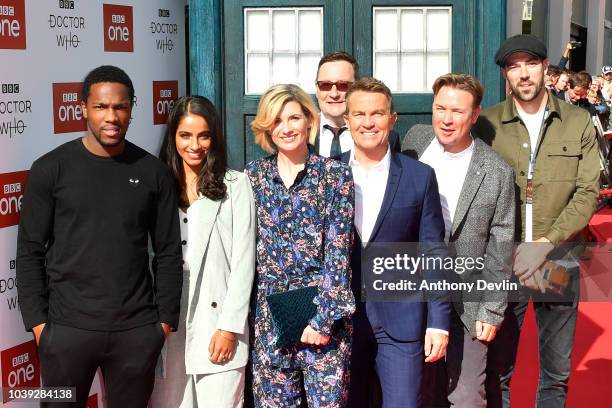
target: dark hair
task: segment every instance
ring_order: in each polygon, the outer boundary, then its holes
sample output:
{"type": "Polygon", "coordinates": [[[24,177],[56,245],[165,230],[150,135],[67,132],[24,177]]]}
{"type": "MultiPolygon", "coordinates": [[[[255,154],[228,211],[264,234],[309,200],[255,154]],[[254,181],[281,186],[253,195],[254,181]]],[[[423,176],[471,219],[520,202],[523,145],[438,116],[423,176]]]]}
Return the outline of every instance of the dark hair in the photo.
{"type": "Polygon", "coordinates": [[[125,85],[128,89],[128,94],[132,107],[135,100],[135,91],[131,80],[127,73],[118,67],[109,65],[104,65],[96,68],[89,72],[86,76],[83,83],[82,100],[86,103],[90,92],[91,86],[98,83],[108,82],[113,83],[119,83],[125,85]]]}
{"type": "Polygon", "coordinates": [[[460,73],[448,73],[437,78],[432,87],[434,98],[442,87],[446,86],[457,89],[469,92],[473,97],[473,109],[479,106],[482,100],[484,92],[484,89],[481,83],[474,77],[468,74],[460,73]]]}
{"type": "Polygon", "coordinates": [[[225,197],[226,189],[224,179],[227,168],[227,156],[225,140],[222,133],[219,115],[211,101],[204,97],[195,95],[178,98],[174,104],[168,116],[166,131],[160,152],[160,158],[169,168],[175,180],[180,206],[185,207],[189,206],[186,195],[185,175],[182,160],[176,148],[176,132],[181,120],[189,114],[200,116],[205,120],[210,130],[211,144],[197,179],[197,191],[212,200],[219,200],[225,197]]]}
{"type": "Polygon", "coordinates": [[[374,93],[379,93],[384,94],[389,102],[390,113],[393,113],[393,101],[392,94],[389,88],[381,81],[377,79],[369,77],[365,77],[360,79],[353,83],[347,92],[345,96],[346,104],[346,113],[349,114],[349,100],[351,95],[356,92],[359,91],[374,93]]]}
{"type": "Polygon", "coordinates": [[[579,86],[586,90],[590,87],[591,83],[591,76],[588,72],[584,71],[579,71],[581,72],[572,73],[570,76],[568,81],[569,87],[574,88],[577,86],[579,86]]]}
{"type": "Polygon", "coordinates": [[[350,54],[344,51],[337,51],[327,54],[321,58],[318,64],[317,73],[317,80],[318,78],[318,74],[320,69],[323,64],[336,61],[345,61],[351,64],[353,68],[355,80],[359,79],[359,66],[355,58],[350,54]]]}
{"type": "Polygon", "coordinates": [[[549,64],[548,69],[547,67],[546,75],[553,76],[561,76],[559,75],[563,72],[557,65],[549,64]]]}

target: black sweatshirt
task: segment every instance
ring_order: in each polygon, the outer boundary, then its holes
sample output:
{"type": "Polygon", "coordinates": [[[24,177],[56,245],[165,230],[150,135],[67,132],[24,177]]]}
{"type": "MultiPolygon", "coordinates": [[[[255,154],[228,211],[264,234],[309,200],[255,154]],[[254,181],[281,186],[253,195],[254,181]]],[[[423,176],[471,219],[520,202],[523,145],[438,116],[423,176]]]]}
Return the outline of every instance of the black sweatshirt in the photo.
{"type": "Polygon", "coordinates": [[[182,284],[181,250],[175,186],[169,171],[159,160],[142,149],[128,142],[123,153],[111,158],[97,156],[87,151],[80,138],[64,144],[35,161],[30,170],[23,199],[18,234],[17,257],[17,279],[19,303],[26,330],[48,321],[83,329],[109,331],[124,330],[160,321],[177,328],[182,284]],[[148,244],[149,234],[155,255],[152,274],[149,269],[148,244]]]}

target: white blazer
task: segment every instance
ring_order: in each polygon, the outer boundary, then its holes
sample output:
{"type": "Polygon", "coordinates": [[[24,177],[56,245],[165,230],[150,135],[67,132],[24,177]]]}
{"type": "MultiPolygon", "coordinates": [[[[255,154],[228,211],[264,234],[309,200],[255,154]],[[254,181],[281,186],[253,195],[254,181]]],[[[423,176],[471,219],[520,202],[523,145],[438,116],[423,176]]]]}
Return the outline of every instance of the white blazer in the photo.
{"type": "Polygon", "coordinates": [[[188,236],[189,242],[186,258],[189,268],[189,291],[186,321],[186,338],[185,361],[187,374],[209,374],[243,367],[247,363],[249,348],[249,333],[247,321],[251,292],[255,271],[255,256],[256,222],[254,201],[249,179],[244,173],[228,170],[224,181],[227,187],[226,197],[219,201],[214,201],[202,196],[188,208],[188,236]],[[210,362],[208,349],[213,333],[218,329],[234,332],[237,340],[235,353],[231,360],[224,364],[215,364],[210,362]]]}

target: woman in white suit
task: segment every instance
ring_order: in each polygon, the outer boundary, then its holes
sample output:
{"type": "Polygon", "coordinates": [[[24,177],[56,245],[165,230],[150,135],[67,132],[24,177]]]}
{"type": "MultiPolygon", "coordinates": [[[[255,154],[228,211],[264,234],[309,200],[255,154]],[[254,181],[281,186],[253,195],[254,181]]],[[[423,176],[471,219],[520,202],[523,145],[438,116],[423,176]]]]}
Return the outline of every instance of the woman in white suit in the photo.
{"type": "Polygon", "coordinates": [[[193,407],[206,408],[241,407],[243,403],[244,377],[248,354],[248,335],[247,315],[255,268],[255,214],[253,197],[248,177],[242,173],[228,169],[225,142],[221,132],[219,116],[211,102],[201,96],[189,96],[177,100],[170,114],[160,157],[168,166],[174,176],[180,199],[178,214],[180,218],[184,264],[184,278],[179,328],[167,338],[152,398],[152,407],[193,407]]]}

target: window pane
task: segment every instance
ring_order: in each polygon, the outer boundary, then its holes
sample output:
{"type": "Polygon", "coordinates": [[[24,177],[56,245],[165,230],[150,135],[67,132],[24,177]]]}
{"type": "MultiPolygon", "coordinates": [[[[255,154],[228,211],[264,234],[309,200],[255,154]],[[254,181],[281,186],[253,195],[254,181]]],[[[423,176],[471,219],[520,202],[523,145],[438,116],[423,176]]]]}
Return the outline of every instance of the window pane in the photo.
{"type": "Polygon", "coordinates": [[[447,10],[441,10],[431,9],[427,11],[427,47],[429,51],[438,50],[447,50],[451,47],[449,43],[451,26],[449,11],[447,10]]]}
{"type": "Polygon", "coordinates": [[[448,54],[428,54],[427,59],[427,89],[430,90],[432,85],[436,78],[449,72],[450,70],[450,62],[448,54]]]}
{"type": "Polygon", "coordinates": [[[376,53],[374,57],[375,59],[374,64],[375,62],[374,76],[385,83],[392,91],[397,90],[398,66],[398,56],[394,53],[376,53]]]}
{"type": "Polygon", "coordinates": [[[297,72],[295,61],[295,54],[275,54],[273,57],[273,72],[272,83],[275,84],[292,83],[296,83],[298,79],[297,72]]]}
{"type": "Polygon", "coordinates": [[[322,16],[320,11],[299,11],[299,51],[317,51],[321,52],[323,43],[322,38],[322,16]]]}
{"type": "Polygon", "coordinates": [[[255,11],[249,10],[246,14],[246,33],[247,31],[246,39],[247,49],[250,51],[269,51],[269,36],[268,11],[255,11]]]}
{"type": "Polygon", "coordinates": [[[295,51],[296,47],[295,42],[296,24],[294,11],[273,11],[273,25],[274,47],[274,51],[295,51]]]}
{"type": "Polygon", "coordinates": [[[298,84],[310,92],[314,92],[314,80],[319,59],[323,53],[323,7],[313,7],[291,8],[285,7],[274,7],[270,8],[245,8],[245,76],[245,94],[262,94],[271,84],[284,83],[291,83],[298,84]]]}
{"type": "Polygon", "coordinates": [[[416,7],[408,6],[406,7],[374,7],[373,55],[374,75],[385,81],[391,90],[395,92],[431,92],[431,85],[438,76],[450,71],[451,57],[451,25],[452,7],[416,7]]]}
{"type": "Polygon", "coordinates": [[[423,25],[424,21],[422,10],[408,9],[410,10],[403,10],[401,17],[401,37],[402,51],[409,50],[423,50],[424,46],[423,37],[424,29],[423,25]]]}
{"type": "Polygon", "coordinates": [[[269,63],[269,59],[268,55],[252,54],[247,56],[247,65],[246,69],[247,73],[247,86],[246,93],[252,94],[255,93],[262,93],[268,88],[269,84],[268,78],[270,74],[269,63]]]}
{"type": "Polygon", "coordinates": [[[322,55],[318,54],[302,54],[300,57],[300,61],[298,66],[299,72],[299,85],[306,91],[310,93],[315,93],[315,81],[317,70],[318,62],[322,55]]]}
{"type": "Polygon", "coordinates": [[[424,54],[409,54],[407,55],[402,55],[401,60],[401,72],[402,86],[399,90],[402,92],[426,92],[429,90],[424,88],[424,54]]]}
{"type": "Polygon", "coordinates": [[[374,9],[374,21],[375,31],[374,35],[375,43],[375,50],[379,51],[382,50],[396,50],[398,47],[398,35],[397,23],[398,25],[397,12],[395,9],[374,9]]]}

